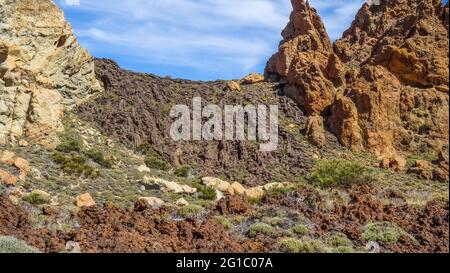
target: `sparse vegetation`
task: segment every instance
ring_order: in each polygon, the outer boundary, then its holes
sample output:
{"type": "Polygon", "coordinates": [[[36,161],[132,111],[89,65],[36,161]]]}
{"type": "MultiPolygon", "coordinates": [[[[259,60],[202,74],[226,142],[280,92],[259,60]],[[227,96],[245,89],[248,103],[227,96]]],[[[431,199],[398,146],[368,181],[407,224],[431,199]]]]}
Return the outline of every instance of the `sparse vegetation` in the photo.
{"type": "Polygon", "coordinates": [[[217,193],[215,189],[211,187],[201,187],[199,191],[200,191],[201,195],[201,198],[205,200],[216,200],[217,198],[217,193]]]}
{"type": "Polygon", "coordinates": [[[252,205],[257,205],[261,203],[262,202],[262,198],[250,197],[249,199],[248,197],[248,202],[252,205]]]}
{"type": "Polygon", "coordinates": [[[351,241],[345,234],[339,233],[334,233],[332,234],[331,234],[325,238],[325,242],[329,245],[335,248],[339,248],[350,247],[350,249],[353,245],[351,241]]]}
{"type": "Polygon", "coordinates": [[[72,175],[80,175],[78,176],[84,175],[85,177],[93,179],[99,177],[99,171],[95,168],[87,164],[86,159],[80,155],[74,154],[65,155],[59,152],[55,152],[52,156],[54,162],[60,165],[62,170],[67,174],[72,175]]]}
{"type": "Polygon", "coordinates": [[[281,240],[279,244],[281,250],[290,253],[325,253],[330,252],[326,245],[322,242],[319,240],[314,239],[307,237],[305,237],[300,239],[290,238],[286,238],[281,240]]]}
{"type": "Polygon", "coordinates": [[[76,152],[80,152],[81,150],[82,145],[79,139],[75,138],[68,134],[69,135],[67,135],[63,137],[61,142],[56,148],[57,151],[65,153],[76,152]]]}
{"type": "Polygon", "coordinates": [[[169,168],[168,164],[164,161],[160,159],[153,155],[150,155],[145,158],[145,162],[146,166],[153,169],[167,171],[169,168]]]}
{"type": "Polygon", "coordinates": [[[39,253],[40,251],[34,247],[30,246],[25,242],[9,236],[0,236],[0,253],[8,254],[21,253],[39,253]]]}
{"type": "Polygon", "coordinates": [[[303,225],[298,225],[294,227],[290,230],[294,233],[301,236],[307,235],[310,231],[310,230],[307,226],[303,225]]]}
{"type": "Polygon", "coordinates": [[[292,191],[294,189],[291,187],[275,187],[269,190],[268,195],[275,197],[282,196],[292,191]]]}
{"type": "Polygon", "coordinates": [[[408,234],[394,223],[388,222],[380,222],[378,223],[370,223],[363,227],[363,236],[364,240],[369,241],[383,242],[384,243],[393,244],[397,243],[401,236],[411,236],[408,234]]]}
{"type": "Polygon", "coordinates": [[[190,166],[186,165],[184,165],[179,168],[175,170],[174,174],[178,177],[183,177],[187,178],[189,175],[191,170],[190,166]]]}
{"type": "Polygon", "coordinates": [[[36,191],[26,195],[22,198],[23,200],[24,201],[34,205],[41,205],[48,204],[50,201],[50,196],[40,192],[36,191]]]}
{"type": "Polygon", "coordinates": [[[217,216],[216,219],[223,225],[226,230],[231,230],[233,226],[232,222],[227,218],[223,216],[217,216]]]}
{"type": "Polygon", "coordinates": [[[111,159],[107,159],[104,154],[103,151],[93,148],[95,149],[91,149],[86,152],[86,155],[90,158],[95,162],[100,165],[106,168],[111,168],[113,164],[111,159]]]}
{"type": "Polygon", "coordinates": [[[256,223],[252,225],[251,225],[248,232],[248,236],[251,237],[255,237],[260,234],[262,234],[268,236],[274,237],[279,234],[279,231],[275,228],[268,224],[264,223],[256,223]]]}
{"type": "Polygon", "coordinates": [[[204,208],[198,205],[192,204],[189,205],[181,208],[180,208],[179,212],[182,217],[187,218],[192,218],[199,215],[204,213],[205,212],[204,208]]]}
{"type": "Polygon", "coordinates": [[[356,184],[370,183],[374,181],[374,176],[372,170],[358,163],[349,161],[337,160],[326,160],[318,163],[314,168],[311,173],[310,178],[312,182],[324,187],[329,187],[348,186],[356,184]]]}

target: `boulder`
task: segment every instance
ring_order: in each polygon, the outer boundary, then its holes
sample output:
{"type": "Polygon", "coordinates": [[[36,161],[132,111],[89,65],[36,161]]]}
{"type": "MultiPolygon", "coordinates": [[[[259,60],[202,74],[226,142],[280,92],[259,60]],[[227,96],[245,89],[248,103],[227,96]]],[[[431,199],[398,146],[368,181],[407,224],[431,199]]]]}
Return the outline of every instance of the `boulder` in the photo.
{"type": "Polygon", "coordinates": [[[401,156],[397,156],[399,155],[383,159],[380,164],[380,167],[387,169],[391,169],[395,171],[404,171],[406,168],[407,163],[405,159],[401,156]]]}
{"type": "Polygon", "coordinates": [[[26,140],[22,139],[20,141],[19,139],[18,145],[21,147],[28,147],[29,145],[29,144],[26,140]]]}
{"type": "Polygon", "coordinates": [[[265,80],[264,76],[260,74],[256,73],[251,73],[242,79],[243,84],[254,84],[262,82],[265,80]]]}
{"type": "Polygon", "coordinates": [[[433,178],[432,168],[430,162],[425,160],[416,160],[414,164],[408,169],[408,173],[411,173],[416,174],[422,179],[428,180],[432,180],[433,178]]]}
{"type": "Polygon", "coordinates": [[[0,169],[0,181],[8,186],[15,186],[17,182],[17,177],[13,175],[6,171],[0,169]]]}
{"type": "Polygon", "coordinates": [[[77,242],[72,241],[68,241],[65,246],[67,252],[69,253],[76,254],[81,253],[81,248],[79,243],[77,242]]]}
{"type": "Polygon", "coordinates": [[[89,193],[85,193],[85,194],[80,195],[76,197],[75,201],[75,205],[80,208],[87,207],[95,206],[96,204],[94,200],[90,194],[89,193]]]}
{"type": "Polygon", "coordinates": [[[177,183],[178,182],[169,181],[159,178],[155,177],[151,177],[145,176],[143,180],[143,183],[153,186],[155,185],[160,188],[168,192],[193,194],[197,192],[197,189],[189,186],[177,183]]]}
{"type": "Polygon", "coordinates": [[[222,198],[217,204],[216,209],[221,215],[240,214],[239,215],[245,214],[243,215],[247,214],[252,211],[251,210],[251,206],[247,200],[246,199],[246,198],[240,195],[235,195],[231,196],[227,196],[226,198],[222,198]]]}
{"type": "Polygon", "coordinates": [[[249,197],[250,198],[261,198],[263,197],[265,193],[263,187],[254,187],[247,189],[245,192],[245,196],[249,197]]]}
{"type": "Polygon", "coordinates": [[[162,200],[156,197],[142,197],[137,201],[144,202],[150,208],[154,209],[158,209],[165,205],[165,202],[162,200]]]}
{"type": "Polygon", "coordinates": [[[13,152],[7,151],[3,151],[1,154],[0,158],[0,162],[1,162],[9,166],[13,166],[14,165],[14,161],[15,155],[13,152]]]}
{"type": "Polygon", "coordinates": [[[221,191],[226,193],[231,186],[231,184],[230,183],[222,180],[218,178],[210,177],[204,177],[203,179],[202,177],[202,182],[204,185],[209,187],[216,188],[221,191]]]}
{"type": "Polygon", "coordinates": [[[22,158],[18,157],[14,159],[14,166],[20,170],[19,178],[21,181],[25,181],[31,168],[28,161],[22,158]]]}
{"type": "Polygon", "coordinates": [[[315,115],[309,117],[307,122],[306,129],[306,134],[308,138],[311,143],[319,148],[321,148],[326,144],[326,140],[324,124],[323,117],[315,115]]]}
{"type": "Polygon", "coordinates": [[[226,89],[230,91],[241,91],[242,89],[242,88],[238,82],[234,81],[229,81],[228,83],[227,81],[226,89]]]}
{"type": "Polygon", "coordinates": [[[189,202],[183,198],[179,198],[181,199],[177,200],[175,204],[180,207],[184,207],[189,205],[189,202]]]}
{"type": "Polygon", "coordinates": [[[138,171],[142,173],[147,173],[145,172],[150,173],[151,171],[151,169],[149,168],[144,164],[143,164],[138,167],[137,168],[138,171]]]}
{"type": "Polygon", "coordinates": [[[233,182],[229,188],[228,187],[227,193],[233,195],[245,195],[246,188],[241,184],[237,182],[233,182]]]}

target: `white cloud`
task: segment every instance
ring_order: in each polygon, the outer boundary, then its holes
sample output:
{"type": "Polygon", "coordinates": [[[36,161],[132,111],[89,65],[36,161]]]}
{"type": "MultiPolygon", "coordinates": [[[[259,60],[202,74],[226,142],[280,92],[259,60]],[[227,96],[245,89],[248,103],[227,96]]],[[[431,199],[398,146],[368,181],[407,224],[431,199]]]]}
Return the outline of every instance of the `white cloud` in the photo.
{"type": "Polygon", "coordinates": [[[79,6],[80,4],[80,0],[65,0],[65,4],[71,6],[79,6]]]}
{"type": "MultiPolygon", "coordinates": [[[[118,55],[129,60],[134,59],[141,64],[186,67],[207,71],[213,76],[215,71],[222,72],[225,78],[238,77],[256,70],[261,70],[269,56],[276,51],[281,31],[288,21],[291,8],[290,0],[128,0],[86,0],[80,5],[79,0],[63,0],[68,5],[79,5],[75,7],[65,7],[69,10],[76,8],[78,14],[83,14],[83,18],[72,17],[72,22],[82,43],[96,54],[113,58],[118,55]]],[[[316,7],[323,19],[332,39],[338,38],[349,25],[357,10],[364,0],[310,0],[311,6],[316,7]]]]}

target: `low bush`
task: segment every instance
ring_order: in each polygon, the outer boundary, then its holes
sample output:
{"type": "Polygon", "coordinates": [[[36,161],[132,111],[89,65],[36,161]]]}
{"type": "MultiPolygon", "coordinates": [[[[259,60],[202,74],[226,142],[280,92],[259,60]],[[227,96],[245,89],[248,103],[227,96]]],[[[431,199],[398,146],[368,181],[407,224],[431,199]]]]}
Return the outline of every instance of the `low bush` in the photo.
{"type": "MultiPolygon", "coordinates": [[[[353,247],[353,243],[352,242],[345,234],[339,233],[334,233],[327,236],[326,237],[325,242],[329,245],[337,249],[349,248],[353,247]]],[[[341,251],[336,251],[339,252],[341,251]]]]}
{"type": "Polygon", "coordinates": [[[95,162],[100,165],[106,168],[111,168],[113,164],[112,163],[111,159],[107,159],[102,151],[98,149],[91,149],[86,152],[86,155],[90,158],[95,162]]]}
{"type": "Polygon", "coordinates": [[[185,178],[189,177],[189,176],[191,169],[188,165],[184,165],[179,168],[175,170],[174,174],[178,177],[185,177],[185,178]]]}
{"type": "Polygon", "coordinates": [[[8,254],[21,253],[19,254],[28,253],[40,253],[40,251],[34,247],[30,246],[25,242],[9,236],[0,236],[0,253],[8,254]]]}
{"type": "Polygon", "coordinates": [[[303,236],[309,234],[310,230],[307,226],[303,225],[299,225],[295,226],[290,230],[294,233],[298,235],[303,236]]]}
{"type": "Polygon", "coordinates": [[[88,178],[96,178],[100,175],[97,169],[87,164],[86,159],[79,155],[73,154],[65,155],[56,151],[52,156],[54,162],[60,165],[62,170],[67,174],[72,175],[79,175],[79,176],[83,175],[88,178]]]}
{"type": "Polygon", "coordinates": [[[22,199],[24,201],[34,205],[42,205],[50,203],[50,196],[46,194],[35,191],[31,193],[23,196],[22,199]]]}
{"type": "Polygon", "coordinates": [[[146,166],[153,169],[167,171],[169,168],[168,164],[162,160],[153,155],[152,155],[145,157],[145,162],[146,166]]]}
{"type": "Polygon", "coordinates": [[[282,239],[279,244],[282,251],[289,253],[325,253],[330,252],[328,248],[322,241],[306,237],[305,237],[301,239],[290,238],[282,239]]]}
{"type": "Polygon", "coordinates": [[[260,197],[249,197],[248,200],[249,204],[253,205],[257,205],[261,203],[262,202],[262,198],[260,197]]]}
{"type": "Polygon", "coordinates": [[[255,237],[259,234],[263,234],[264,235],[274,237],[279,234],[279,233],[278,229],[275,228],[268,224],[264,223],[256,223],[252,225],[251,225],[248,232],[248,236],[251,237],[255,237]]]}
{"type": "Polygon", "coordinates": [[[294,190],[294,188],[292,187],[275,187],[271,189],[270,189],[268,193],[268,195],[275,197],[283,196],[290,192],[294,190]]]}
{"type": "Polygon", "coordinates": [[[204,208],[198,205],[192,204],[181,208],[180,208],[179,212],[182,217],[187,218],[192,218],[200,215],[204,213],[205,212],[204,208]]]}
{"type": "Polygon", "coordinates": [[[337,160],[326,160],[318,163],[313,169],[311,173],[310,178],[312,182],[324,187],[351,186],[349,185],[357,184],[370,183],[374,181],[373,171],[366,167],[357,163],[349,161],[337,160]]]}
{"type": "Polygon", "coordinates": [[[202,199],[207,200],[216,200],[217,198],[217,192],[214,188],[210,187],[203,187],[200,189],[201,197],[202,199]]]}
{"type": "Polygon", "coordinates": [[[217,219],[226,230],[231,230],[233,226],[232,222],[230,220],[223,216],[216,216],[215,218],[217,219]]]}
{"type": "Polygon", "coordinates": [[[57,151],[65,153],[76,152],[82,151],[81,150],[82,145],[81,143],[78,139],[67,137],[65,138],[63,138],[61,142],[56,148],[57,151]]]}
{"type": "Polygon", "coordinates": [[[389,222],[380,222],[378,223],[370,223],[363,227],[363,236],[364,240],[369,241],[381,242],[389,244],[394,244],[398,241],[401,236],[411,236],[402,229],[393,223],[389,222]]]}

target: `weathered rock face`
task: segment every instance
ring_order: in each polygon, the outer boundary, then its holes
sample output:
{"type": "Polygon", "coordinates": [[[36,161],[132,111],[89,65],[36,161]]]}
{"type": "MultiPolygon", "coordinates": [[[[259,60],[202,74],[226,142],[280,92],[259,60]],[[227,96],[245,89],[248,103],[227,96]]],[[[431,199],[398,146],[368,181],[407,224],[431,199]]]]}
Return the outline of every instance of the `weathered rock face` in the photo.
{"type": "MultiPolygon", "coordinates": [[[[358,122],[363,132],[366,147],[377,154],[384,154],[387,150],[394,151],[398,149],[414,151],[423,151],[431,148],[437,150],[448,144],[448,110],[448,71],[449,65],[448,52],[449,44],[444,9],[441,0],[400,0],[398,1],[381,1],[381,6],[372,6],[364,5],[358,13],[352,25],[334,45],[335,52],[347,66],[356,67],[353,76],[348,76],[347,91],[346,95],[354,102],[358,115],[358,122]],[[382,135],[387,141],[377,141],[382,135]]],[[[354,145],[354,141],[345,138],[340,140],[348,146],[354,145]]],[[[344,128],[334,130],[339,135],[344,128]]],[[[332,115],[331,120],[338,118],[332,115]]]]}
{"type": "Polygon", "coordinates": [[[382,1],[380,6],[364,4],[358,13],[352,25],[330,49],[329,41],[319,17],[303,0],[292,1],[294,10],[291,21],[283,34],[284,39],[277,54],[268,63],[265,75],[269,77],[274,73],[287,80],[287,90],[309,114],[323,113],[331,130],[339,139],[342,144],[354,150],[368,150],[381,157],[395,156],[397,150],[412,151],[439,150],[448,145],[449,118],[448,87],[449,82],[448,33],[448,3],[445,8],[440,0],[412,0],[382,1]],[[321,43],[309,43],[310,47],[304,45],[300,41],[321,41],[321,43]]]}
{"type": "Polygon", "coordinates": [[[342,81],[341,64],[340,60],[334,55],[332,45],[322,22],[315,9],[311,8],[308,3],[303,0],[292,0],[293,10],[289,23],[282,33],[283,39],[279,47],[279,50],[269,61],[265,71],[266,77],[273,79],[280,79],[287,82],[285,92],[296,101],[310,114],[320,114],[333,103],[335,89],[335,85],[339,85],[342,81]]]}
{"type": "Polygon", "coordinates": [[[71,106],[90,95],[101,91],[101,87],[95,77],[93,60],[86,50],[79,46],[70,26],[65,20],[62,11],[50,0],[33,1],[29,0],[0,0],[0,143],[17,142],[19,138],[25,135],[35,139],[40,144],[51,146],[57,143],[56,132],[62,130],[61,119],[64,106],[71,106]]]}

